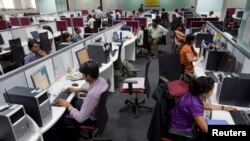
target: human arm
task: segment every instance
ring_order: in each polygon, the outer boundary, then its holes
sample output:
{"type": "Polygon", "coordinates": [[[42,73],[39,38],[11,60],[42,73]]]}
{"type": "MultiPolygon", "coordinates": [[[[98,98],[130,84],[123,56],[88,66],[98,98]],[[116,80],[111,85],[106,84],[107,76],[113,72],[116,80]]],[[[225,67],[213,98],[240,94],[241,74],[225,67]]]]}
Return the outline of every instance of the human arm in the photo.
{"type": "Polygon", "coordinates": [[[45,51],[41,50],[39,50],[38,53],[41,57],[43,57],[47,55],[45,51]]]}
{"type": "Polygon", "coordinates": [[[81,92],[86,93],[88,93],[88,89],[84,88],[78,88],[70,87],[65,90],[68,91],[72,93],[72,92],[77,93],[81,92]]]}
{"type": "Polygon", "coordinates": [[[193,56],[190,52],[187,52],[186,55],[187,60],[190,62],[195,62],[199,59],[198,55],[197,57],[193,56]]]}
{"type": "Polygon", "coordinates": [[[208,133],[208,126],[206,121],[204,117],[205,116],[194,116],[194,118],[195,122],[198,126],[204,133],[208,133]]]}
{"type": "Polygon", "coordinates": [[[223,106],[219,105],[215,105],[204,102],[204,109],[209,110],[218,110],[233,111],[237,109],[235,107],[223,106]]]}
{"type": "Polygon", "coordinates": [[[168,31],[167,29],[162,26],[161,25],[161,29],[162,35],[166,35],[168,31]]]}

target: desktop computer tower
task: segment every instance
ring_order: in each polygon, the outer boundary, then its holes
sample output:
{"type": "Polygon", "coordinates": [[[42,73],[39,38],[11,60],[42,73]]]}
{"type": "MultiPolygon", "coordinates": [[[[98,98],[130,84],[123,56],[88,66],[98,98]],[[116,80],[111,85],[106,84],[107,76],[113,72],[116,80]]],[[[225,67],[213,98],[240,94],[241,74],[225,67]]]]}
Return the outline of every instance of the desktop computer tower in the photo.
{"type": "Polygon", "coordinates": [[[12,107],[4,110],[0,112],[0,140],[11,141],[26,141],[30,138],[31,134],[31,128],[29,124],[27,116],[23,106],[21,105],[13,105],[12,107]]]}
{"type": "Polygon", "coordinates": [[[15,87],[9,90],[4,93],[4,97],[6,102],[11,103],[19,104],[24,105],[25,110],[27,113],[27,114],[31,116],[38,125],[38,126],[42,127],[44,125],[49,121],[52,119],[52,112],[50,102],[48,98],[48,96],[47,91],[43,90],[38,90],[33,88],[21,87],[15,87]]]}

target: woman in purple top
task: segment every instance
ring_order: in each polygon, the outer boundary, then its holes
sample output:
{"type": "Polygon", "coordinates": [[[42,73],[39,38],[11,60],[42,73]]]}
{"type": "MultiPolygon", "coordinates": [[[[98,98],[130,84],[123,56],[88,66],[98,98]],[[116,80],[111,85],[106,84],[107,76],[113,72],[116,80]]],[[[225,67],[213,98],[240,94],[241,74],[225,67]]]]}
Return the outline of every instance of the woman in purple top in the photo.
{"type": "Polygon", "coordinates": [[[206,103],[205,101],[212,95],[214,86],[214,81],[212,78],[208,77],[203,77],[203,76],[194,80],[193,85],[194,86],[190,86],[190,92],[181,97],[180,101],[174,107],[171,112],[170,124],[170,128],[181,130],[188,132],[192,132],[193,128],[195,124],[204,132],[207,133],[208,131],[208,126],[204,116],[203,117],[204,110],[222,110],[231,111],[236,109],[232,107],[227,107],[214,105],[206,103]]]}

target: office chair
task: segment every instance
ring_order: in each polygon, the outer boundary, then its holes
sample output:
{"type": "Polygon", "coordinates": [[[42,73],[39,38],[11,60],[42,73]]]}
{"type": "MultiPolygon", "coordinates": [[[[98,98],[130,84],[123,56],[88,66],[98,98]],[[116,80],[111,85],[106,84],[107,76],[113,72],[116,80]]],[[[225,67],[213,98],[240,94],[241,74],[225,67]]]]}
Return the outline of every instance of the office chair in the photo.
{"type": "MultiPolygon", "coordinates": [[[[70,125],[65,128],[67,129],[71,129],[79,131],[88,131],[88,139],[92,139],[98,141],[98,140],[103,141],[109,141],[113,139],[104,138],[100,138],[102,135],[109,117],[108,118],[108,113],[106,105],[108,94],[108,92],[110,88],[111,84],[110,80],[107,80],[108,86],[107,90],[101,94],[98,105],[97,104],[96,111],[96,125],[92,126],[88,126],[79,124],[80,125],[70,125]],[[97,137],[96,139],[94,138],[97,137]]],[[[86,137],[84,136],[83,136],[84,138],[86,137]]]]}
{"type": "Polygon", "coordinates": [[[24,59],[25,55],[24,50],[22,46],[20,38],[16,38],[18,39],[9,40],[10,48],[12,56],[17,67],[20,67],[24,65],[24,59]]]}
{"type": "Polygon", "coordinates": [[[149,46],[148,38],[149,36],[148,31],[149,30],[145,29],[144,29],[143,33],[144,31],[143,38],[143,45],[138,45],[139,53],[138,52],[137,57],[148,57],[150,47],[149,46]],[[146,54],[142,54],[141,48],[142,49],[144,49],[148,51],[148,52],[147,56],[146,54]]]}
{"type": "Polygon", "coordinates": [[[158,84],[164,83],[166,82],[180,79],[181,71],[181,69],[180,58],[178,54],[163,54],[159,56],[159,79],[158,84]]]}
{"type": "Polygon", "coordinates": [[[171,109],[174,107],[176,100],[187,93],[189,89],[187,84],[183,81],[179,80],[174,80],[176,81],[171,81],[167,83],[164,83],[158,86],[155,90],[153,97],[156,101],[155,107],[147,134],[147,137],[149,141],[176,141],[180,139],[180,141],[184,141],[184,139],[191,138],[193,136],[189,133],[181,131],[177,129],[172,129],[169,128],[169,124],[171,113],[171,109]],[[155,97],[154,98],[155,95],[159,95],[155,97]]]}
{"type": "Polygon", "coordinates": [[[47,26],[43,26],[43,29],[50,31],[52,34],[53,36],[53,32],[51,27],[46,25],[47,26]]]}
{"type": "Polygon", "coordinates": [[[145,102],[145,99],[141,101],[139,101],[138,96],[138,94],[146,94],[148,98],[150,94],[150,86],[148,78],[149,67],[151,62],[151,59],[149,58],[147,64],[146,62],[145,77],[146,78],[142,78],[138,77],[126,79],[120,87],[120,93],[129,93],[131,96],[134,92],[135,94],[135,98],[134,102],[131,101],[127,99],[125,102],[126,106],[120,109],[119,111],[122,112],[125,110],[129,109],[133,109],[134,114],[134,118],[138,118],[139,116],[139,112],[140,108],[149,109],[147,110],[152,111],[152,108],[147,106],[144,106],[145,102]],[[134,88],[133,84],[137,84],[138,82],[140,86],[134,88]],[[127,85],[128,87],[125,86],[127,85]]]}

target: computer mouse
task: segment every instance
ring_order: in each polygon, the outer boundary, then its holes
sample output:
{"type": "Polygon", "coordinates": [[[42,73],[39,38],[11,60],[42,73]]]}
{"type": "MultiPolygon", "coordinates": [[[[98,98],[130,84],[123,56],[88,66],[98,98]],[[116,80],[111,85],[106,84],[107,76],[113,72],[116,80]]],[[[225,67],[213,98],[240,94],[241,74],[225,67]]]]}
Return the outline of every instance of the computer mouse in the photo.
{"type": "Polygon", "coordinates": [[[78,95],[81,97],[86,97],[86,93],[82,93],[78,95]]]}
{"type": "Polygon", "coordinates": [[[78,86],[78,83],[73,83],[72,86],[78,86]]]}

